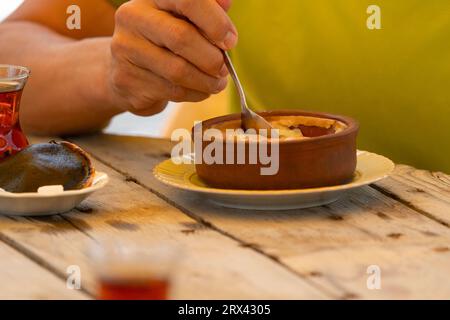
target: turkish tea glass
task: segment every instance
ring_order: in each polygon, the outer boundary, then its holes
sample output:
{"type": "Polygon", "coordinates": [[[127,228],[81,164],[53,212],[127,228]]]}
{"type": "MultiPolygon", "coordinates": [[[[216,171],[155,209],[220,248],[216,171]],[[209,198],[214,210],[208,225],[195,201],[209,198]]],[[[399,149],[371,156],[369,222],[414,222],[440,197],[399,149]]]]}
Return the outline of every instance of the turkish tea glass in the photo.
{"type": "Polygon", "coordinates": [[[20,103],[23,89],[26,83],[30,73],[28,69],[20,66],[6,65],[0,65],[0,160],[8,156],[16,153],[20,151],[28,145],[27,139],[20,126],[19,115],[20,103]]]}
{"type": "Polygon", "coordinates": [[[133,243],[125,242],[110,242],[97,244],[90,251],[94,269],[97,279],[97,298],[101,300],[165,300],[169,299],[171,283],[171,278],[177,258],[176,250],[172,247],[164,245],[138,245],[133,243]]]}

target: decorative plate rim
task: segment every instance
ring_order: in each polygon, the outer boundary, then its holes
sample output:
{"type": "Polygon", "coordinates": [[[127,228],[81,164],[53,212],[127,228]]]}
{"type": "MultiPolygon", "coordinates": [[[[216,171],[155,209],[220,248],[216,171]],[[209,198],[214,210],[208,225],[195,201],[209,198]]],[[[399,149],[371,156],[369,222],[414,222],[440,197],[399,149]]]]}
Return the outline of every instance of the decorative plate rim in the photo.
{"type": "Polygon", "coordinates": [[[103,172],[96,171],[95,174],[93,184],[89,187],[78,190],[69,190],[54,194],[40,194],[36,192],[18,193],[4,192],[0,192],[0,198],[6,199],[31,198],[37,199],[38,198],[47,198],[66,197],[87,194],[94,192],[102,188],[109,182],[109,175],[103,172]]]}
{"type": "MultiPolygon", "coordinates": [[[[160,172],[161,167],[167,163],[172,161],[172,159],[165,160],[156,165],[153,169],[153,176],[159,181],[174,188],[194,192],[206,194],[227,195],[232,195],[241,196],[245,195],[258,196],[281,195],[308,194],[313,193],[338,191],[347,190],[371,184],[381,180],[389,176],[395,168],[395,164],[388,158],[378,154],[365,151],[358,151],[357,155],[358,163],[359,165],[363,155],[375,156],[383,159],[387,168],[383,174],[370,178],[364,179],[364,173],[357,170],[360,174],[360,178],[346,184],[334,186],[316,188],[298,189],[270,190],[248,190],[215,188],[206,186],[200,186],[193,183],[190,178],[186,178],[186,176],[195,174],[195,168],[191,168],[191,170],[183,172],[183,180],[186,184],[172,181],[164,177],[160,172]],[[189,180],[189,184],[186,183],[189,180]]],[[[184,164],[181,166],[186,166],[193,167],[193,164],[184,164]]]]}

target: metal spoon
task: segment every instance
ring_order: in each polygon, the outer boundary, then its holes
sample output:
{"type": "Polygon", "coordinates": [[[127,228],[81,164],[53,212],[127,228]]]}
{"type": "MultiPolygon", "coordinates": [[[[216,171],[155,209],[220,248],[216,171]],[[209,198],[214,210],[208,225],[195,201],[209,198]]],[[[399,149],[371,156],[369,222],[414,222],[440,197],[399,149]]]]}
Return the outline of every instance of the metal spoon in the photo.
{"type": "Polygon", "coordinates": [[[230,57],[228,53],[224,51],[225,63],[230,73],[240,98],[241,110],[241,127],[245,130],[251,129],[255,129],[258,133],[260,129],[266,129],[268,137],[270,136],[271,130],[273,128],[265,119],[248,108],[245,93],[232,63],[230,57]]]}

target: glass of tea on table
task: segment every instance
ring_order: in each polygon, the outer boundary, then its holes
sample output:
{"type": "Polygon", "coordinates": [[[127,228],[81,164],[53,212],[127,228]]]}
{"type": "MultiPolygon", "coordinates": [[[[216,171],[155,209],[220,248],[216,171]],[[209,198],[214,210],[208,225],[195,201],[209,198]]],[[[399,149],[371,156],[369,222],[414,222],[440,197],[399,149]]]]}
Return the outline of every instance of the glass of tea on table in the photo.
{"type": "Polygon", "coordinates": [[[0,64],[0,160],[10,155],[17,153],[28,145],[28,142],[24,134],[21,129],[19,119],[19,111],[21,98],[23,89],[29,76],[29,70],[25,67],[0,64]]]}
{"type": "Polygon", "coordinates": [[[97,298],[101,300],[164,300],[169,299],[171,282],[171,277],[173,273],[176,262],[176,252],[175,248],[164,245],[138,245],[133,243],[119,242],[100,243],[91,249],[91,255],[93,266],[97,279],[97,298]]]}

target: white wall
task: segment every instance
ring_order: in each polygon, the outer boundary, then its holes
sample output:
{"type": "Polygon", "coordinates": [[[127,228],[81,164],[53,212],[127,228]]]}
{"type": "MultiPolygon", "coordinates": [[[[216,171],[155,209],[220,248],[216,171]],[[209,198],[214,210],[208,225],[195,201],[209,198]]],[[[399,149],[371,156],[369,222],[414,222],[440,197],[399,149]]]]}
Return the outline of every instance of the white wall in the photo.
{"type": "Polygon", "coordinates": [[[0,5],[0,21],[4,19],[5,18],[17,8],[23,1],[24,0],[1,0],[0,5]]]}
{"type": "Polygon", "coordinates": [[[169,119],[173,114],[175,109],[176,103],[170,103],[166,110],[159,114],[151,117],[139,117],[130,113],[126,113],[116,116],[112,121],[109,127],[105,129],[105,133],[131,135],[140,136],[163,137],[164,133],[164,129],[169,119]]]}
{"type": "MultiPolygon", "coordinates": [[[[129,113],[125,113],[118,116],[113,119],[109,127],[105,131],[112,134],[141,135],[139,136],[153,136],[157,137],[162,135],[166,124],[174,109],[174,104],[170,104],[168,108],[161,114],[146,118],[135,116],[129,113]]],[[[0,22],[11,13],[24,1],[22,0],[0,0],[0,22]]]]}

